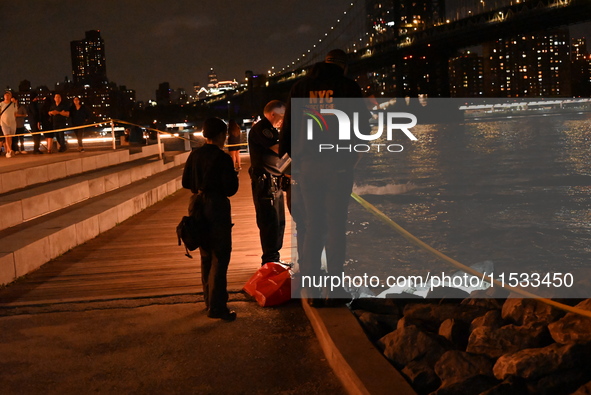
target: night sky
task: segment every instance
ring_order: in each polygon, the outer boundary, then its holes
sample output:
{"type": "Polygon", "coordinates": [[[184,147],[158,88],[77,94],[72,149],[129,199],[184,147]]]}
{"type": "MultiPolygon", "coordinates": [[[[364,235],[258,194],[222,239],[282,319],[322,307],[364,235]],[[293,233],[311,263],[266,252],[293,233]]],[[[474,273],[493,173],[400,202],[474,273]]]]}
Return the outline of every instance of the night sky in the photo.
{"type": "Polygon", "coordinates": [[[57,82],[71,77],[70,41],[83,39],[86,30],[100,30],[105,44],[108,79],[136,91],[138,100],[153,99],[159,83],[168,81],[173,89],[182,87],[191,92],[194,81],[206,86],[209,69],[213,67],[220,80],[243,80],[245,70],[251,70],[256,73],[265,73],[273,66],[280,69],[311,47],[349,6],[351,0],[101,0],[1,0],[0,5],[0,85],[17,90],[19,82],[25,79],[31,81],[33,87],[46,84],[51,90],[57,82]]]}
{"type": "MultiPolygon", "coordinates": [[[[348,8],[351,0],[84,0],[0,0],[0,85],[17,90],[19,82],[25,79],[31,81],[33,88],[45,84],[52,90],[57,82],[71,77],[70,41],[83,39],[86,30],[100,30],[105,44],[107,63],[107,76],[109,80],[136,90],[138,100],[153,99],[159,83],[168,81],[173,89],[181,87],[191,92],[194,81],[206,86],[208,72],[212,66],[221,80],[243,80],[245,70],[251,70],[255,73],[266,73],[273,65],[279,70],[312,47],[348,8]]],[[[572,35],[591,37],[589,24],[571,28],[572,35]]]]}

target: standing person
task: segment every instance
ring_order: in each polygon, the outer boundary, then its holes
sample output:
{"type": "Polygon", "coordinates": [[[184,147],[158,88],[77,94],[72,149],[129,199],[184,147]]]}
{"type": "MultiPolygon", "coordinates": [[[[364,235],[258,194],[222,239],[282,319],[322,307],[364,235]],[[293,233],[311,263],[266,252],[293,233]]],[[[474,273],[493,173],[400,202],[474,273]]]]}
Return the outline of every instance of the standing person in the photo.
{"type": "Polygon", "coordinates": [[[235,170],[237,171],[241,170],[240,155],[240,149],[241,131],[240,127],[236,121],[230,119],[228,127],[228,144],[231,147],[228,147],[228,151],[233,161],[235,170]]]}
{"type": "Polygon", "coordinates": [[[43,154],[40,150],[40,144],[42,135],[38,132],[41,130],[41,111],[39,107],[39,98],[37,92],[33,92],[31,95],[31,102],[28,106],[27,111],[29,123],[31,129],[34,145],[33,154],[43,154]]]}
{"type": "MultiPolygon", "coordinates": [[[[71,126],[82,126],[88,124],[91,116],[90,111],[82,103],[79,96],[73,97],[73,103],[70,108],[69,112],[71,121],[71,126]]],[[[74,131],[76,135],[78,144],[78,151],[84,152],[83,142],[84,128],[76,129],[74,131]]]]}
{"type": "Polygon", "coordinates": [[[279,148],[279,129],[282,124],[285,112],[285,103],[274,99],[266,105],[263,112],[265,116],[250,129],[248,140],[251,164],[249,171],[251,182],[253,198],[262,249],[262,265],[269,262],[280,262],[280,253],[283,243],[285,224],[285,207],[282,186],[282,174],[278,166],[280,159],[278,152],[279,148]]]}
{"type": "MultiPolygon", "coordinates": [[[[53,130],[63,129],[67,128],[67,121],[70,114],[69,107],[62,99],[61,94],[57,93],[54,96],[54,104],[50,108],[49,114],[50,116],[53,130]]],[[[56,136],[59,147],[58,151],[63,152],[67,150],[64,131],[63,130],[51,133],[51,137],[47,138],[49,154],[50,153],[53,139],[56,136]]]]}
{"type": "Polygon", "coordinates": [[[44,132],[43,134],[46,139],[46,145],[47,153],[52,153],[53,138],[55,137],[56,133],[54,132],[50,132],[52,128],[52,116],[49,115],[49,111],[52,106],[54,102],[50,96],[42,96],[42,103],[40,103],[41,128],[44,132]]]}
{"type": "Polygon", "coordinates": [[[26,134],[25,121],[27,117],[27,111],[25,106],[20,104],[17,98],[13,96],[12,100],[17,109],[15,113],[16,121],[16,130],[15,134],[18,135],[14,137],[12,141],[12,150],[16,153],[27,154],[24,147],[24,134],[26,134]],[[20,146],[18,145],[20,141],[20,146]]]}
{"type": "Polygon", "coordinates": [[[205,121],[203,129],[203,135],[206,139],[206,144],[192,151],[185,165],[182,181],[182,186],[193,191],[189,206],[189,216],[195,216],[197,210],[201,209],[208,228],[207,237],[200,248],[201,262],[201,273],[205,303],[210,318],[218,318],[229,321],[235,320],[236,313],[228,309],[227,304],[228,298],[226,277],[232,249],[231,231],[232,226],[230,201],[228,197],[234,195],[238,189],[238,176],[234,169],[231,158],[222,150],[226,139],[227,126],[220,118],[210,118],[205,121]]]}
{"type": "MultiPolygon", "coordinates": [[[[12,92],[6,91],[4,94],[4,100],[0,104],[0,126],[5,139],[4,143],[6,152],[6,157],[11,158],[14,154],[12,148],[12,135],[16,134],[16,108],[13,98],[12,92]]],[[[0,148],[2,143],[0,142],[0,148]]]]}
{"type": "MultiPolygon", "coordinates": [[[[362,98],[362,91],[356,82],[344,76],[348,57],[345,52],[339,49],[328,52],[324,62],[316,64],[310,74],[295,84],[291,89],[280,145],[280,153],[287,153],[292,157],[293,201],[292,211],[297,227],[299,260],[302,277],[318,278],[322,276],[321,259],[323,249],[325,249],[328,275],[341,277],[344,267],[346,243],[346,228],[349,199],[353,184],[353,171],[359,155],[346,150],[329,152],[319,152],[317,141],[329,142],[338,147],[338,136],[339,126],[334,116],[323,116],[328,123],[323,132],[314,135],[315,141],[309,141],[304,120],[308,119],[306,113],[320,112],[324,108],[330,108],[335,105],[337,98],[362,98]]],[[[310,287],[306,290],[308,302],[314,306],[331,305],[343,300],[350,299],[344,289],[329,290],[310,287]]],[[[365,112],[361,111],[359,116],[360,124],[365,119],[369,120],[370,115],[365,107],[365,112]]]]}

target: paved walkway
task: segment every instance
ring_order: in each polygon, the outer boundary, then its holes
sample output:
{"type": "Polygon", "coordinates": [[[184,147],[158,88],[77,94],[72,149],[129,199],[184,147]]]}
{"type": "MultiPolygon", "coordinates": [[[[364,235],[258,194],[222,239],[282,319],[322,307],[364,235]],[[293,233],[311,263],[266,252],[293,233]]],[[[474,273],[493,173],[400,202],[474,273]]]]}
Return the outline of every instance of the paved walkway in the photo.
{"type": "MultiPolygon", "coordinates": [[[[190,192],[186,190],[181,190],[81,246],[76,248],[52,261],[26,277],[26,281],[20,281],[0,292],[0,307],[82,301],[105,300],[124,298],[191,294],[202,292],[198,251],[191,260],[184,255],[184,247],[178,246],[175,228],[182,216],[186,215],[190,192]]],[[[240,173],[240,187],[238,193],[231,198],[233,219],[233,249],[228,278],[230,291],[240,291],[245,283],[260,265],[261,249],[247,170],[248,166],[248,157],[243,156],[243,167],[240,173]]],[[[290,238],[291,219],[287,218],[282,260],[291,260],[290,238]]],[[[53,159],[58,155],[50,155],[53,159]]]]}
{"type": "MultiPolygon", "coordinates": [[[[260,249],[245,164],[241,173],[241,191],[232,199],[234,218],[234,248],[230,270],[231,307],[237,311],[238,319],[231,323],[208,319],[205,315],[199,280],[199,260],[186,258],[182,247],[177,246],[174,228],[187,209],[188,193],[181,191],[85,244],[74,249],[13,284],[0,291],[0,394],[134,393],[265,394],[306,394],[345,393],[328,364],[308,320],[298,301],[276,308],[261,308],[238,290],[259,266],[260,249]]],[[[283,256],[289,260],[289,248],[283,256]]]]}

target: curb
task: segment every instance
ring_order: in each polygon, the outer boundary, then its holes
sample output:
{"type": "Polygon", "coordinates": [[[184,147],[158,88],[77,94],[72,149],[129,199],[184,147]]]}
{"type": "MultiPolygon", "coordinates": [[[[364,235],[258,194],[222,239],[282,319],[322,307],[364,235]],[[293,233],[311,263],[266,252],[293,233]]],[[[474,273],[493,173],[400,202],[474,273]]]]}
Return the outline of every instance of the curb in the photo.
{"type": "Polygon", "coordinates": [[[302,306],[314,330],[329,364],[349,394],[379,395],[396,393],[398,395],[417,395],[410,385],[404,378],[386,359],[369,340],[363,331],[358,321],[347,307],[325,308],[314,308],[309,306],[306,299],[302,299],[302,306]]]}

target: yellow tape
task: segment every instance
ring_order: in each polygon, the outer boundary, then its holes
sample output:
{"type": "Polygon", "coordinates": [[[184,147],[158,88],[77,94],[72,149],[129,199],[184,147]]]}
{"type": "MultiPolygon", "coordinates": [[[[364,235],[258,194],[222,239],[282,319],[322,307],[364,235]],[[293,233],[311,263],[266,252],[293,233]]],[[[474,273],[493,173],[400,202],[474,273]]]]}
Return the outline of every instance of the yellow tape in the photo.
{"type": "MultiPolygon", "coordinates": [[[[110,119],[110,120],[102,122],[67,128],[41,131],[37,132],[31,132],[27,131],[27,133],[18,135],[6,135],[2,137],[15,137],[27,135],[31,135],[49,133],[73,130],[109,124],[112,122],[114,123],[123,124],[140,127],[140,128],[152,131],[159,133],[164,133],[176,138],[187,141],[191,141],[192,140],[179,136],[175,136],[173,133],[139,125],[125,121],[114,119],[110,119]]],[[[247,143],[239,143],[241,144],[225,145],[225,147],[242,146],[247,146],[247,143]]]]}
{"type": "Polygon", "coordinates": [[[101,122],[99,123],[89,124],[80,126],[65,128],[64,129],[46,130],[37,132],[33,132],[27,131],[26,133],[17,135],[4,135],[4,137],[15,137],[29,135],[33,135],[40,134],[57,132],[73,130],[91,127],[103,125],[105,124],[105,122],[101,122]]]}
{"type": "MultiPolygon", "coordinates": [[[[425,243],[407,231],[395,222],[374,206],[355,193],[351,193],[352,197],[367,210],[398,232],[401,236],[438,258],[443,260],[464,271],[473,275],[483,278],[483,274],[451,258],[425,243]]],[[[545,298],[539,296],[517,287],[512,287],[493,279],[494,285],[503,287],[523,296],[534,299],[551,306],[586,317],[591,318],[591,311],[585,310],[570,306],[545,298]]]]}

